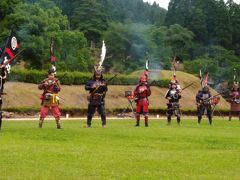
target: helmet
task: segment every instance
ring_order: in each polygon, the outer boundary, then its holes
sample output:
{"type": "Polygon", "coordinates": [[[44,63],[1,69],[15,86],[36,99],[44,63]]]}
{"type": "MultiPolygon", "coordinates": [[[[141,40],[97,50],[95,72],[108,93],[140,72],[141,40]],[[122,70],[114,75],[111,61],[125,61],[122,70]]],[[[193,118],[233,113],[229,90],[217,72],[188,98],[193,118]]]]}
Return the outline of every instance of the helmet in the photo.
{"type": "Polygon", "coordinates": [[[239,87],[239,83],[237,82],[238,83],[234,82],[233,87],[234,88],[238,89],[239,87]]]}
{"type": "Polygon", "coordinates": [[[55,70],[52,68],[51,67],[48,71],[48,73],[49,75],[53,73],[55,74],[55,70]]]}
{"type": "Polygon", "coordinates": [[[52,65],[50,69],[48,71],[49,76],[50,74],[54,74],[55,76],[56,72],[56,68],[55,65],[52,65]]]}
{"type": "Polygon", "coordinates": [[[209,93],[209,87],[208,86],[204,86],[203,88],[203,92],[207,93],[208,91],[209,93]]]}
{"type": "Polygon", "coordinates": [[[102,71],[100,70],[95,70],[94,75],[97,76],[97,75],[101,76],[102,75],[102,71]]]}
{"type": "Polygon", "coordinates": [[[100,79],[104,78],[103,77],[102,72],[103,71],[99,69],[95,69],[94,73],[93,78],[96,79],[96,76],[100,76],[100,79]]]}

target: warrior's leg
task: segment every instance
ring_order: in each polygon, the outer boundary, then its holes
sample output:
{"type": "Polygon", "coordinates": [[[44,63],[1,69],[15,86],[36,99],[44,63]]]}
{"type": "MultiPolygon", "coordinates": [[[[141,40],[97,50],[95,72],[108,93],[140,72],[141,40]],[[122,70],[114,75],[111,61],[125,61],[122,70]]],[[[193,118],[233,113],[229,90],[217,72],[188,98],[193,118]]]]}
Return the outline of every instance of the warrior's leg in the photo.
{"type": "Polygon", "coordinates": [[[181,119],[180,115],[177,115],[177,123],[180,124],[181,120],[181,119]]]}
{"type": "Polygon", "coordinates": [[[48,113],[49,107],[46,106],[42,106],[40,112],[39,126],[39,128],[43,128],[42,127],[44,121],[45,116],[46,117],[48,113]]]}
{"type": "Polygon", "coordinates": [[[0,111],[0,128],[1,130],[2,122],[2,111],[0,111]]]}
{"type": "Polygon", "coordinates": [[[140,126],[140,116],[141,110],[141,106],[137,104],[136,109],[136,117],[135,115],[136,121],[136,125],[134,126],[138,126],[136,127],[140,126]]]}
{"type": "Polygon", "coordinates": [[[181,122],[181,115],[180,106],[178,104],[178,108],[176,112],[177,112],[177,122],[179,126],[181,122]]]}
{"type": "Polygon", "coordinates": [[[202,116],[200,115],[198,115],[198,124],[202,123],[201,122],[202,116]]]}
{"type": "Polygon", "coordinates": [[[55,118],[57,129],[61,129],[60,118],[61,117],[57,117],[55,118]]]}
{"type": "Polygon", "coordinates": [[[173,114],[172,104],[170,103],[168,104],[167,105],[167,113],[166,111],[167,119],[167,125],[170,125],[171,123],[171,117],[173,114]]]}
{"type": "Polygon", "coordinates": [[[44,118],[42,117],[40,117],[39,122],[39,128],[42,128],[42,125],[44,121],[44,118]]]}
{"type": "Polygon", "coordinates": [[[102,125],[102,127],[106,127],[106,118],[105,107],[103,103],[101,106],[100,104],[97,108],[98,113],[101,115],[102,125]]]}
{"type": "Polygon", "coordinates": [[[136,113],[136,125],[134,126],[138,126],[136,127],[140,126],[140,114],[136,113]]]}
{"type": "Polygon", "coordinates": [[[87,118],[87,127],[91,127],[91,123],[93,115],[95,112],[95,106],[94,106],[90,104],[88,105],[87,118]]]}
{"type": "Polygon", "coordinates": [[[209,107],[207,108],[207,112],[209,123],[211,126],[212,124],[212,112],[211,107],[209,107]]]}
{"type": "Polygon", "coordinates": [[[167,118],[167,124],[170,125],[171,123],[171,117],[173,113],[173,109],[172,111],[171,107],[168,107],[167,114],[166,112],[167,118]]]}
{"type": "Polygon", "coordinates": [[[167,124],[170,125],[171,123],[171,115],[169,113],[167,116],[167,124]]]}
{"type": "Polygon", "coordinates": [[[148,115],[146,115],[144,116],[145,120],[145,127],[148,127],[148,115]]]}
{"type": "Polygon", "coordinates": [[[2,110],[2,106],[3,100],[2,102],[2,97],[0,95],[0,128],[1,130],[2,122],[2,112],[3,114],[2,110]]]}
{"type": "Polygon", "coordinates": [[[200,124],[202,119],[202,115],[204,114],[204,109],[205,111],[204,107],[200,106],[198,108],[198,124],[200,124]]]}
{"type": "Polygon", "coordinates": [[[143,108],[143,110],[141,111],[143,111],[145,123],[145,127],[148,127],[148,116],[149,110],[148,109],[148,105],[144,105],[143,108]]]}
{"type": "Polygon", "coordinates": [[[208,117],[209,121],[209,124],[212,125],[212,116],[210,116],[208,117]]]}
{"type": "Polygon", "coordinates": [[[60,106],[52,106],[51,108],[52,114],[55,118],[57,129],[61,129],[60,119],[61,113],[59,107],[60,106]]]}
{"type": "Polygon", "coordinates": [[[232,117],[232,111],[230,111],[229,114],[229,121],[231,121],[232,117]]]}

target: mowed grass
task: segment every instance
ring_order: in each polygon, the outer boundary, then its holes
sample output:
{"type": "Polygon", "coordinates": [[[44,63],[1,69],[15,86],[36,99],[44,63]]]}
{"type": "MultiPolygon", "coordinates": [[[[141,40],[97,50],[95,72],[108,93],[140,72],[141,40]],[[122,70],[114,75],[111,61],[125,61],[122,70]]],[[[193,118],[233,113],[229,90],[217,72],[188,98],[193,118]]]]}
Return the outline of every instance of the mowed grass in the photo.
{"type": "Polygon", "coordinates": [[[201,126],[197,126],[196,120],[182,120],[182,126],[178,127],[175,118],[171,126],[167,126],[165,120],[151,120],[149,128],[145,128],[141,120],[142,126],[138,128],[134,127],[134,120],[109,120],[107,129],[101,128],[100,120],[94,120],[92,128],[83,128],[85,121],[62,121],[63,129],[59,130],[55,128],[55,121],[46,121],[42,129],[37,128],[38,121],[4,121],[4,126],[0,134],[0,179],[240,179],[240,122],[236,119],[230,122],[225,119],[221,119],[215,120],[213,127],[209,126],[205,118],[201,126]]]}

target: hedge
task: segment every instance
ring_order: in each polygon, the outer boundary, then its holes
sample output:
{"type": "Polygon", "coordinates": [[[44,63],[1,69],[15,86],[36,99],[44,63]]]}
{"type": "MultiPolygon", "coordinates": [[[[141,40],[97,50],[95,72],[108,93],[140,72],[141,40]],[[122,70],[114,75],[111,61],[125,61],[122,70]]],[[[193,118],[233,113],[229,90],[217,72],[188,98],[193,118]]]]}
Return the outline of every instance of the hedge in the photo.
{"type": "MultiPolygon", "coordinates": [[[[16,70],[12,70],[8,77],[9,82],[10,81],[14,81],[30,83],[39,84],[43,79],[47,77],[47,75],[46,71],[32,70],[18,70],[14,69],[16,70]]],[[[57,77],[63,85],[81,85],[85,84],[88,80],[92,78],[92,73],[72,72],[57,72],[57,77]]],[[[114,85],[135,85],[139,82],[139,77],[130,75],[122,74],[120,74],[116,77],[110,82],[107,84],[114,85]]],[[[163,80],[158,80],[152,85],[155,86],[164,87],[168,87],[168,85],[170,81],[169,79],[161,79],[163,80]]],[[[104,77],[107,80],[114,76],[112,75],[114,74],[105,74],[104,77]]]]}
{"type": "MultiPolygon", "coordinates": [[[[19,115],[26,115],[35,116],[37,112],[38,113],[39,113],[40,107],[11,107],[7,108],[3,108],[3,111],[12,112],[13,112],[19,115]]],[[[65,116],[67,112],[70,116],[71,117],[78,117],[83,116],[85,117],[87,113],[87,109],[86,108],[70,107],[65,107],[61,109],[62,116],[65,116]]],[[[155,115],[166,116],[166,108],[149,108],[150,114],[151,115],[155,115]]],[[[124,109],[125,111],[125,108],[111,108],[113,109],[106,108],[106,112],[108,116],[115,116],[123,112],[124,109]]],[[[196,109],[191,109],[183,108],[182,110],[181,108],[182,115],[187,116],[197,116],[197,112],[196,109]]],[[[219,110],[218,114],[217,111],[214,116],[219,116],[220,114],[224,116],[228,116],[229,112],[229,110],[227,109],[219,109],[218,112],[219,110]]],[[[127,113],[131,112],[130,108],[126,113],[127,113]]]]}

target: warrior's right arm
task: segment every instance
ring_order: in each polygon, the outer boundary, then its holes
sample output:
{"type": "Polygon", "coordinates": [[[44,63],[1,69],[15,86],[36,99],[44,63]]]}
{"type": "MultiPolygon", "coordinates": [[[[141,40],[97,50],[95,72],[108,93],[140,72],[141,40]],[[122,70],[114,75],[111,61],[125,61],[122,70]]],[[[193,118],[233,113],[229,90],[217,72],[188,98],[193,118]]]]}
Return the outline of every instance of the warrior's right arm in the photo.
{"type": "Polygon", "coordinates": [[[41,82],[42,83],[38,85],[38,89],[41,90],[46,90],[48,86],[48,84],[47,79],[45,79],[41,82]]]}
{"type": "Polygon", "coordinates": [[[196,96],[196,102],[199,103],[200,103],[201,99],[202,101],[201,93],[198,93],[196,96]]]}
{"type": "Polygon", "coordinates": [[[90,81],[88,82],[87,82],[85,86],[85,90],[89,90],[87,91],[92,90],[92,82],[90,81]]]}
{"type": "Polygon", "coordinates": [[[38,89],[41,90],[45,90],[46,88],[46,87],[43,81],[42,83],[38,85],[38,89]]]}

